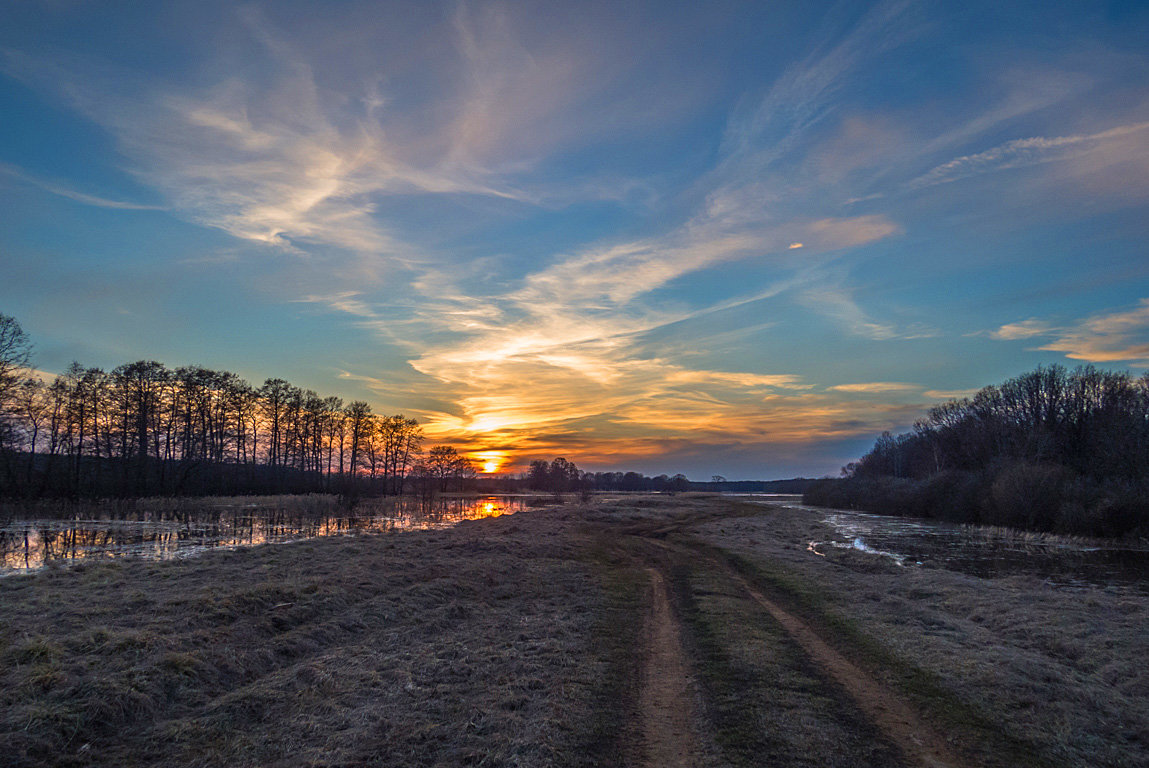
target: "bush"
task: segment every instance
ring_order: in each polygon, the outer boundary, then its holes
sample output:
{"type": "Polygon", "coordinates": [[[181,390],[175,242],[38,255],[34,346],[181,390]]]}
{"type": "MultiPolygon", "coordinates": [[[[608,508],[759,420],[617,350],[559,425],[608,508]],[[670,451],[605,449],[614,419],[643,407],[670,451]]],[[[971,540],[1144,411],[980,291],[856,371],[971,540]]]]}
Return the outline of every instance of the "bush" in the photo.
{"type": "Polygon", "coordinates": [[[818,506],[832,507],[842,509],[849,509],[853,508],[848,498],[848,493],[846,481],[833,479],[821,479],[812,483],[803,495],[803,503],[818,506]]]}
{"type": "Polygon", "coordinates": [[[990,490],[992,505],[989,519],[985,521],[991,524],[1033,530],[1052,530],[1059,518],[1066,491],[1074,480],[1073,471],[1059,465],[1022,462],[1012,462],[997,472],[990,490]]]}
{"type": "Polygon", "coordinates": [[[1098,491],[1089,515],[1090,531],[1095,535],[1115,537],[1139,533],[1144,536],[1149,530],[1149,490],[1132,484],[1126,485],[1111,484],[1098,491]]]}
{"type": "Polygon", "coordinates": [[[985,495],[985,479],[977,473],[972,472],[951,470],[938,473],[924,481],[920,491],[922,508],[925,516],[956,523],[976,523],[981,521],[985,495]]]}
{"type": "Polygon", "coordinates": [[[839,480],[829,479],[816,481],[803,496],[804,503],[885,514],[916,516],[922,516],[922,501],[917,482],[905,479],[879,476],[875,477],[853,477],[839,480]]]}

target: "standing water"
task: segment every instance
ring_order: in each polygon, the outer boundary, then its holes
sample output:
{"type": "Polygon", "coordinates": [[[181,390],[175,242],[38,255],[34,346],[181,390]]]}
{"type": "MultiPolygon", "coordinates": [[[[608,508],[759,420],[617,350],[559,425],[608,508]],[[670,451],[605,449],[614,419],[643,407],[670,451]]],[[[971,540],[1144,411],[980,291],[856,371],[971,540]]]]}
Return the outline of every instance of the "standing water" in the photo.
{"type": "Polygon", "coordinates": [[[898,566],[947,569],[985,578],[994,578],[1017,575],[1036,577],[1057,588],[1100,587],[1149,595],[1149,544],[1066,537],[975,525],[962,525],[926,519],[848,511],[803,505],[799,496],[779,496],[768,498],[744,498],[743,500],[774,503],[815,514],[827,527],[826,537],[808,543],[807,552],[820,557],[845,550],[884,559],[898,566]]]}
{"type": "Polygon", "coordinates": [[[350,510],[339,506],[330,497],[294,497],[209,499],[199,503],[186,500],[144,500],[126,505],[91,503],[76,507],[70,514],[0,523],[0,575],[33,571],[50,564],[65,564],[87,559],[130,557],[158,560],[190,557],[212,549],[230,549],[318,537],[359,533],[446,528],[463,521],[512,514],[528,507],[528,497],[485,496],[476,498],[437,498],[430,501],[405,497],[365,500],[350,510]]]}

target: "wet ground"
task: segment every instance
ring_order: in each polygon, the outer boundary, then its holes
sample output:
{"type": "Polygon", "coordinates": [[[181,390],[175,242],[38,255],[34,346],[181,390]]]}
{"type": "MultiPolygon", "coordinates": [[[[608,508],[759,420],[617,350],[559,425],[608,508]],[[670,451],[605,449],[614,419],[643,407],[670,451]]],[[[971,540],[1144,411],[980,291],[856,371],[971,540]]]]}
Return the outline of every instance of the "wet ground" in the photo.
{"type": "Polygon", "coordinates": [[[193,556],[212,549],[244,547],[334,535],[450,527],[462,521],[511,514],[523,510],[531,499],[520,496],[488,496],[476,498],[438,498],[429,501],[411,498],[365,500],[352,511],[342,510],[335,514],[296,509],[260,502],[207,505],[193,512],[143,511],[126,518],[116,512],[85,514],[86,519],[19,520],[0,525],[0,575],[32,571],[51,564],[66,564],[88,558],[138,557],[155,561],[193,556]]]}
{"type": "Polygon", "coordinates": [[[820,515],[833,533],[828,539],[809,542],[808,551],[823,557],[830,548],[849,549],[884,558],[905,567],[941,568],[986,578],[1020,575],[1033,576],[1059,588],[1100,587],[1149,595],[1149,545],[1038,534],[978,526],[958,525],[936,521],[805,506],[794,502],[785,505],[820,515]]]}

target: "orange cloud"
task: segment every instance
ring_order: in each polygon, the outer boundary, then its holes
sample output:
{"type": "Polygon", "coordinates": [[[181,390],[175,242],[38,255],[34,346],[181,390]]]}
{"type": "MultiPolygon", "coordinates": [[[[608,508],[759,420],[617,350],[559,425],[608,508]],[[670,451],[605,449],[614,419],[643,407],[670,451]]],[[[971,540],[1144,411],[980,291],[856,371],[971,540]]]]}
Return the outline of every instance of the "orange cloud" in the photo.
{"type": "Polygon", "coordinates": [[[1093,362],[1135,361],[1141,363],[1149,363],[1149,298],[1141,299],[1138,307],[1128,311],[1093,316],[1080,323],[1078,327],[1061,333],[1056,340],[1040,347],[1041,350],[1064,352],[1068,358],[1093,362]]]}
{"type": "Polygon", "coordinates": [[[1000,340],[1026,339],[1041,336],[1054,336],[1053,340],[1039,346],[1038,350],[1061,352],[1069,359],[1100,363],[1128,361],[1138,364],[1149,364],[1149,298],[1142,298],[1136,307],[1128,310],[1098,314],[1078,321],[1071,325],[1056,327],[1036,318],[1005,325],[990,333],[991,337],[1000,340]]]}
{"type": "Polygon", "coordinates": [[[866,393],[881,393],[915,391],[922,389],[919,385],[895,382],[869,382],[865,383],[846,384],[829,387],[830,390],[843,392],[866,393]]]}

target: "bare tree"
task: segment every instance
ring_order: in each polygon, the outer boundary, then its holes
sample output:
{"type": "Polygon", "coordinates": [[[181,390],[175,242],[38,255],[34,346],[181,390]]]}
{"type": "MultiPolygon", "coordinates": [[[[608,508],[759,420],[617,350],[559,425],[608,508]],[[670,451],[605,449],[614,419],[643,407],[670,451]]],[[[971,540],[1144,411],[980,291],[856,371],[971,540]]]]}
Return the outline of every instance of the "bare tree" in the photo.
{"type": "Polygon", "coordinates": [[[28,368],[31,352],[31,343],[27,335],[16,320],[10,316],[0,313],[0,412],[7,413],[10,401],[22,381],[28,377],[28,368]]]}
{"type": "Polygon", "coordinates": [[[370,405],[363,401],[353,401],[345,410],[348,421],[347,425],[350,451],[349,473],[353,479],[357,475],[360,463],[360,459],[370,435],[370,424],[372,413],[370,405]]]}
{"type": "MultiPolygon", "coordinates": [[[[354,491],[366,486],[377,492],[399,493],[419,454],[423,434],[414,418],[374,415],[366,402],[358,401],[345,407],[342,400],[299,388],[282,379],[267,379],[258,390],[233,373],[190,365],[170,371],[160,362],[144,360],[116,367],[111,373],[74,363],[48,385],[30,377],[30,342],[14,318],[0,314],[0,493],[111,495],[264,491],[309,492],[332,489],[335,477],[350,481],[354,491]],[[366,465],[372,477],[360,478],[366,465]]],[[[466,477],[473,466],[456,456],[447,474],[450,482],[466,477]]]]}
{"type": "Polygon", "coordinates": [[[461,454],[452,446],[440,445],[432,448],[425,459],[423,465],[428,475],[434,479],[440,492],[445,492],[452,489],[462,490],[466,482],[474,478],[477,471],[472,461],[461,454]]]}

